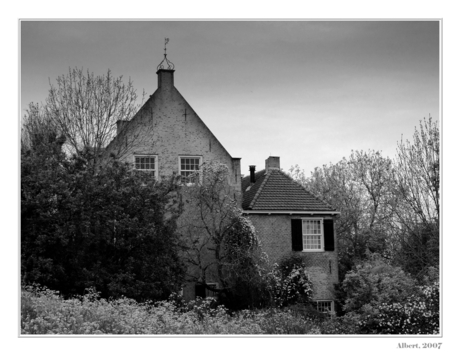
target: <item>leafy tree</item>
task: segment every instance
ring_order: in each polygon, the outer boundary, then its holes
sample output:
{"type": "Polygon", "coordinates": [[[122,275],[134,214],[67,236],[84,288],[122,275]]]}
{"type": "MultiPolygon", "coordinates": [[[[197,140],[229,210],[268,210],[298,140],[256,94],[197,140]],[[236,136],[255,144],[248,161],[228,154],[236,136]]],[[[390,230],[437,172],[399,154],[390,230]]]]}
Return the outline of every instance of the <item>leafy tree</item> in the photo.
{"type": "Polygon", "coordinates": [[[347,312],[353,312],[366,315],[374,314],[378,305],[384,302],[389,303],[402,301],[408,297],[412,292],[416,282],[400,268],[392,266],[383,260],[378,254],[374,254],[366,261],[347,273],[345,278],[342,283],[342,288],[346,293],[346,299],[344,309],[347,312]]]}
{"type": "Polygon", "coordinates": [[[181,193],[184,204],[184,210],[180,218],[179,223],[184,245],[184,258],[189,265],[187,276],[189,281],[197,282],[219,293],[222,301],[232,309],[257,305],[261,300],[263,286],[262,271],[267,262],[265,254],[261,252],[260,245],[255,233],[255,229],[249,219],[243,216],[238,204],[239,192],[229,184],[228,166],[217,163],[210,163],[202,165],[201,176],[195,178],[195,183],[182,187],[181,193]],[[210,281],[218,281],[221,287],[216,290],[206,284],[210,281]]]}
{"type": "Polygon", "coordinates": [[[419,130],[415,129],[412,142],[402,140],[398,145],[395,167],[395,178],[396,182],[394,192],[396,198],[394,206],[396,231],[400,238],[401,247],[396,259],[404,269],[420,278],[424,276],[429,268],[439,266],[439,238],[440,190],[440,152],[439,129],[436,123],[430,117],[420,122],[419,130]]]}
{"type": "Polygon", "coordinates": [[[411,226],[411,228],[404,228],[398,231],[398,235],[400,236],[400,246],[394,257],[394,263],[401,266],[405,271],[416,277],[418,281],[424,282],[423,281],[429,273],[439,269],[439,233],[433,233],[434,227],[431,225],[427,226],[423,224],[418,224],[420,225],[411,226]]]}
{"type": "Polygon", "coordinates": [[[59,130],[57,128],[44,111],[43,107],[38,104],[30,103],[25,116],[22,122],[21,133],[21,150],[25,152],[29,150],[40,150],[42,151],[50,148],[56,152],[62,150],[60,149],[65,142],[65,136],[59,134],[59,130]]]}
{"type": "Polygon", "coordinates": [[[346,294],[344,309],[348,319],[354,319],[359,328],[361,333],[395,334],[439,334],[439,284],[436,278],[425,279],[425,285],[420,286],[417,281],[399,267],[389,265],[379,255],[374,254],[364,263],[358,266],[348,273],[342,283],[341,288],[346,294]]]}
{"type": "Polygon", "coordinates": [[[439,131],[437,124],[430,119],[420,122],[420,128],[415,130],[413,141],[399,142],[397,149],[397,158],[393,161],[384,157],[378,152],[353,152],[349,158],[344,158],[339,162],[318,168],[308,177],[297,167],[291,168],[290,172],[293,177],[316,195],[337,208],[342,213],[336,224],[339,247],[339,276],[342,280],[345,273],[366,258],[367,253],[378,253],[422,281],[429,269],[439,267],[439,221],[440,189],[439,131]]]}
{"type": "Polygon", "coordinates": [[[138,300],[163,299],[171,292],[180,288],[184,271],[178,253],[178,237],[175,231],[177,211],[173,200],[175,185],[167,182],[159,183],[151,175],[131,170],[128,165],[113,161],[105,167],[97,168],[92,164],[93,158],[90,151],[67,160],[63,153],[51,154],[35,150],[29,150],[22,155],[21,172],[21,269],[23,284],[38,283],[61,292],[65,295],[82,294],[87,287],[95,287],[105,297],[124,295],[138,300]]]}
{"type": "Polygon", "coordinates": [[[435,278],[425,280],[425,285],[419,286],[417,281],[399,267],[388,265],[379,255],[374,254],[364,263],[359,265],[347,274],[341,288],[346,294],[344,309],[347,313],[344,317],[354,320],[359,327],[359,333],[398,334],[439,334],[439,284],[435,278]]]}
{"type": "Polygon", "coordinates": [[[392,163],[390,159],[382,156],[380,152],[370,151],[352,152],[348,159],[344,158],[339,163],[326,165],[321,168],[316,168],[310,177],[306,177],[304,172],[297,167],[291,168],[290,173],[293,177],[310,191],[339,210],[341,214],[337,221],[336,228],[339,246],[339,275],[342,280],[347,271],[351,270],[355,263],[365,259],[368,252],[373,253],[377,252],[390,258],[393,248],[391,235],[392,201],[393,197],[392,192],[392,163]]]}

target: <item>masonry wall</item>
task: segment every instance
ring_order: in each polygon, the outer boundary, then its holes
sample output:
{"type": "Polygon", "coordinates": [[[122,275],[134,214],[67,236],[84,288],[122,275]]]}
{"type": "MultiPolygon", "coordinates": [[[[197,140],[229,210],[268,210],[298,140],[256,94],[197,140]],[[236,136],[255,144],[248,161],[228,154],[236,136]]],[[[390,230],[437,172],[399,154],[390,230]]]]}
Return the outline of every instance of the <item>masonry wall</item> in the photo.
{"type": "MultiPolygon", "coordinates": [[[[107,159],[112,153],[118,160],[134,163],[134,155],[156,155],[159,172],[159,178],[167,178],[173,174],[178,174],[180,161],[179,157],[190,156],[202,158],[202,163],[219,162],[226,165],[229,169],[229,184],[234,192],[232,197],[239,198],[241,190],[241,173],[240,160],[231,156],[174,86],[173,70],[159,70],[158,75],[158,88],[133,118],[128,122],[120,125],[121,131],[109,145],[104,153],[107,159]]],[[[188,222],[187,218],[194,211],[188,211],[187,204],[184,200],[185,211],[178,221],[178,229],[180,233],[188,222]]],[[[184,297],[188,300],[195,298],[194,283],[187,283],[183,289],[184,297]]],[[[206,278],[207,282],[217,282],[216,268],[210,267],[207,272],[206,278]]],[[[188,275],[199,276],[200,270],[189,264],[188,275]]],[[[205,248],[202,257],[204,262],[212,260],[212,253],[205,248]]]]}
{"type": "MultiPolygon", "coordinates": [[[[262,245],[262,248],[267,254],[271,263],[278,262],[282,257],[294,254],[301,255],[308,267],[308,271],[314,286],[313,291],[313,300],[332,300],[335,298],[334,293],[334,284],[338,282],[338,265],[337,242],[336,234],[334,229],[335,250],[322,252],[292,252],[291,218],[299,218],[302,216],[280,215],[262,215],[250,214],[249,217],[255,228],[262,245]]],[[[309,216],[307,217],[320,217],[326,219],[332,219],[332,216],[309,216]]]]}
{"type": "Polygon", "coordinates": [[[122,133],[117,136],[108,146],[105,154],[114,153],[118,159],[132,163],[135,155],[158,155],[159,177],[166,177],[179,172],[179,156],[196,156],[201,157],[203,163],[217,161],[228,166],[230,173],[230,179],[229,183],[233,185],[237,191],[241,191],[241,172],[239,159],[233,159],[175,87],[173,86],[172,71],[159,71],[159,82],[160,86],[128,124],[122,133]]]}
{"type": "MultiPolygon", "coordinates": [[[[182,257],[185,261],[191,258],[193,262],[187,264],[187,274],[185,279],[189,281],[184,285],[183,292],[183,296],[186,301],[195,299],[195,281],[206,279],[206,283],[215,283],[220,286],[217,268],[215,261],[215,247],[209,234],[203,228],[200,213],[200,209],[196,207],[196,202],[193,190],[195,186],[184,186],[182,190],[184,209],[178,220],[178,232],[182,235],[183,241],[190,248],[184,251],[182,257]],[[199,242],[196,244],[192,243],[195,238],[199,242]]],[[[212,216],[219,220],[220,215],[216,213],[212,216]]],[[[210,217],[206,222],[211,226],[210,217]]]]}

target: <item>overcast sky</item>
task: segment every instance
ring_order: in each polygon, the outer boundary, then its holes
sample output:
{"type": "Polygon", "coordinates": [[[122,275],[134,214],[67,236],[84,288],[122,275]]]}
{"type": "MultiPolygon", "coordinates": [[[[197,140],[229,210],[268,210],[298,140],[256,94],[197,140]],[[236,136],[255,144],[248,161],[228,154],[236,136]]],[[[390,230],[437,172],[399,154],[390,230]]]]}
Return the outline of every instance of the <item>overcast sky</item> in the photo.
{"type": "Polygon", "coordinates": [[[270,155],[281,157],[281,167],[286,170],[296,163],[308,173],[316,167],[348,157],[352,150],[381,150],[384,155],[394,158],[397,140],[411,137],[420,120],[431,115],[435,120],[439,120],[439,21],[416,22],[412,21],[334,22],[303,21],[291,22],[190,22],[179,21],[105,22],[51,22],[23,21],[21,27],[21,116],[30,101],[41,102],[46,99],[49,83],[72,67],[86,68],[100,75],[111,69],[114,75],[132,79],[137,92],[151,94],[157,89],[156,68],[163,58],[164,38],[169,37],[168,57],[175,65],[175,86],[233,157],[242,157],[242,174],[248,174],[248,165],[256,165],[258,170],[263,169],[265,159],[270,155]]]}

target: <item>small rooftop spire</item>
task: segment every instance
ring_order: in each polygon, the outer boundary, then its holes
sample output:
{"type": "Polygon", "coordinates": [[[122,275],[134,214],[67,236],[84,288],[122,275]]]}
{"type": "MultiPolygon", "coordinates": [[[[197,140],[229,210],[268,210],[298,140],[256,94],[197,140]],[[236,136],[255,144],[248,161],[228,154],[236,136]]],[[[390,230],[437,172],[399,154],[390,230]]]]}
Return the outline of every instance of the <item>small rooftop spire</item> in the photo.
{"type": "Polygon", "coordinates": [[[169,38],[165,38],[165,46],[164,51],[165,49],[164,58],[157,67],[157,70],[163,69],[174,70],[174,64],[170,61],[167,59],[167,55],[166,50],[167,50],[166,46],[169,41],[169,38]]]}

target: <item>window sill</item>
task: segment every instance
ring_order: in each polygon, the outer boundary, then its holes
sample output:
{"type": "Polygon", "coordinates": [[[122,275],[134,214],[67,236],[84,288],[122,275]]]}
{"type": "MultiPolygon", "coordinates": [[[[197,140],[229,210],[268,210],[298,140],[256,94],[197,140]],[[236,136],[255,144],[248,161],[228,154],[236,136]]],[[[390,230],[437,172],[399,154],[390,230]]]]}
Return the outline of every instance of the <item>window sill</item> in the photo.
{"type": "Polygon", "coordinates": [[[197,183],[181,183],[183,182],[179,183],[180,186],[187,187],[192,187],[198,185],[197,183]]]}
{"type": "Polygon", "coordinates": [[[319,252],[320,253],[325,252],[325,250],[318,249],[314,250],[310,250],[306,249],[308,250],[302,250],[302,252],[309,253],[315,252],[319,252]]]}

